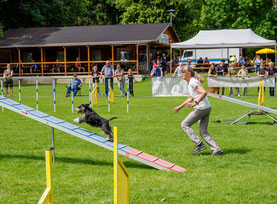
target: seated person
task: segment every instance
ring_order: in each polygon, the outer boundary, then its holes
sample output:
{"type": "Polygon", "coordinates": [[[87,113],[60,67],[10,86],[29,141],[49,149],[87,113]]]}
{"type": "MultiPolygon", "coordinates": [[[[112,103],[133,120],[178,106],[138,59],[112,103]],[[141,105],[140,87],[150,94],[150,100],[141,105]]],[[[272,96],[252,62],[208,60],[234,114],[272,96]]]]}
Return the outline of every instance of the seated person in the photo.
{"type": "Polygon", "coordinates": [[[203,65],[203,60],[201,56],[198,61],[197,62],[196,68],[197,67],[202,67],[203,65]]]}
{"type": "Polygon", "coordinates": [[[163,77],[163,73],[162,69],[159,68],[157,64],[154,64],[153,66],[153,70],[152,68],[150,76],[153,77],[153,76],[158,77],[163,77]]]}
{"type": "Polygon", "coordinates": [[[56,59],[56,63],[52,66],[52,73],[55,73],[53,72],[58,71],[60,74],[60,64],[58,59],[56,59]]]}
{"type": "Polygon", "coordinates": [[[81,69],[84,73],[85,72],[85,68],[81,66],[81,64],[78,57],[76,57],[76,61],[74,65],[71,67],[71,71],[74,72],[81,72],[81,69]]]}
{"type": "Polygon", "coordinates": [[[38,73],[40,71],[39,68],[38,64],[36,64],[36,63],[32,58],[32,63],[34,64],[30,67],[30,71],[31,75],[33,73],[38,73]]]}
{"type": "Polygon", "coordinates": [[[210,67],[210,63],[207,56],[206,58],[205,56],[205,61],[202,63],[204,63],[204,67],[210,67]]]}
{"type": "Polygon", "coordinates": [[[71,88],[73,85],[73,96],[76,96],[78,90],[80,90],[80,88],[82,85],[82,84],[81,80],[77,78],[77,74],[74,74],[74,78],[72,79],[67,87],[67,90],[66,97],[69,97],[70,95],[71,88]]]}
{"type": "MultiPolygon", "coordinates": [[[[15,68],[14,69],[14,73],[19,73],[19,63],[17,63],[15,68]]],[[[23,74],[23,70],[24,66],[25,65],[21,64],[21,74],[23,74]]],[[[22,63],[21,60],[20,63],[22,63]]]]}

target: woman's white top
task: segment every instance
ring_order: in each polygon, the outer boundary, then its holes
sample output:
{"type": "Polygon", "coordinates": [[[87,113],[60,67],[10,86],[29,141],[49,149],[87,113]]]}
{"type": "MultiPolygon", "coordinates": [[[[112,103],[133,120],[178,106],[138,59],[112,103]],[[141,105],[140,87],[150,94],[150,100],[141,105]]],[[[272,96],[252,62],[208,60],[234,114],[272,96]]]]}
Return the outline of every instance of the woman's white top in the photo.
{"type": "MultiPolygon", "coordinates": [[[[200,86],[202,87],[201,83],[200,82],[200,81],[193,77],[192,77],[189,82],[188,86],[189,96],[193,98],[194,101],[198,99],[200,95],[200,93],[196,90],[196,86],[200,86]]],[[[202,101],[201,101],[195,106],[193,107],[196,109],[203,110],[211,107],[210,102],[209,104],[208,98],[209,97],[205,96],[202,101]]]]}

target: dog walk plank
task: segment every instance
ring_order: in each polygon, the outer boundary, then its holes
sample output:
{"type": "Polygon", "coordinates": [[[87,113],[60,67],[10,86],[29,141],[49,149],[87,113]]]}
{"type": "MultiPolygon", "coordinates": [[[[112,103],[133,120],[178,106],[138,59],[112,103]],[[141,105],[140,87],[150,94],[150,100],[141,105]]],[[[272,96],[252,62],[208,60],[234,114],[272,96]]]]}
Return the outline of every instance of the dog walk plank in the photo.
{"type": "Polygon", "coordinates": [[[35,110],[29,113],[33,115],[41,118],[49,116],[49,115],[39,111],[37,110],[35,110]]]}
{"type": "Polygon", "coordinates": [[[58,124],[59,123],[64,121],[62,120],[61,120],[52,116],[50,116],[43,119],[52,123],[58,124]]]}
{"type": "MultiPolygon", "coordinates": [[[[60,119],[39,111],[2,96],[0,96],[0,106],[11,110],[25,116],[65,132],[97,145],[113,151],[114,142],[106,141],[106,138],[97,134],[84,129],[60,119]]],[[[120,154],[150,166],[157,169],[164,170],[179,172],[184,172],[185,169],[174,164],[172,164],[156,157],[130,147],[120,143],[118,143],[118,150],[119,154],[120,154]]]]}

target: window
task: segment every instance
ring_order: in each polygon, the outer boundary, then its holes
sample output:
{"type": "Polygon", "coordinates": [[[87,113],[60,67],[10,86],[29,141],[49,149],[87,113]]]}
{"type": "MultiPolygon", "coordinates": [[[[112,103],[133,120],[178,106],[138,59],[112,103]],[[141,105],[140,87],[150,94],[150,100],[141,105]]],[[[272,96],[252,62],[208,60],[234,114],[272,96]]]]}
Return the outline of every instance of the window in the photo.
{"type": "Polygon", "coordinates": [[[23,55],[23,62],[32,62],[32,53],[30,52],[24,52],[23,55]]]}
{"type": "Polygon", "coordinates": [[[193,55],[193,51],[184,51],[184,55],[182,56],[185,58],[194,56],[193,55]]]}
{"type": "Polygon", "coordinates": [[[94,50],[93,53],[93,61],[101,61],[102,59],[102,50],[94,50]]]}
{"type": "Polygon", "coordinates": [[[58,60],[61,62],[65,61],[64,60],[64,52],[62,51],[58,51],[58,60]]]}

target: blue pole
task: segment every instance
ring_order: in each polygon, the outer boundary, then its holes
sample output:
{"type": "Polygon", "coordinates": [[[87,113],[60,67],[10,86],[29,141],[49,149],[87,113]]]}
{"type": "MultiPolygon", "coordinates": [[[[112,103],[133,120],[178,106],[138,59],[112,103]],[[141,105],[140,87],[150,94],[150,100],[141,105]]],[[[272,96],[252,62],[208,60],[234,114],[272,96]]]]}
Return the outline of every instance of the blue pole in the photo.
{"type": "Polygon", "coordinates": [[[36,80],[36,108],[38,111],[38,103],[39,105],[38,98],[38,80],[36,80]]]}
{"type": "Polygon", "coordinates": [[[21,85],[20,78],[18,82],[19,90],[19,103],[21,103],[21,85]]]}
{"type": "Polygon", "coordinates": [[[56,101],[55,97],[56,99],[55,95],[56,97],[55,90],[55,79],[53,79],[53,84],[52,82],[53,90],[53,96],[54,108],[54,112],[56,112],[56,101]]]}
{"type": "Polygon", "coordinates": [[[74,102],[73,99],[73,93],[74,95],[73,90],[73,80],[71,80],[71,96],[72,110],[72,114],[74,112],[73,107],[74,102]]]}

